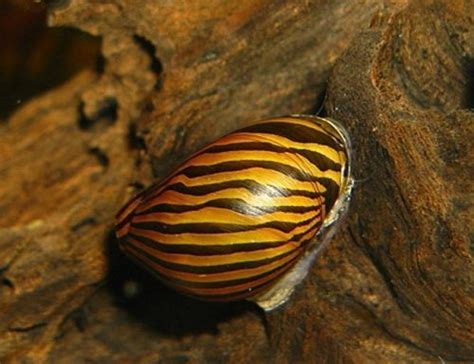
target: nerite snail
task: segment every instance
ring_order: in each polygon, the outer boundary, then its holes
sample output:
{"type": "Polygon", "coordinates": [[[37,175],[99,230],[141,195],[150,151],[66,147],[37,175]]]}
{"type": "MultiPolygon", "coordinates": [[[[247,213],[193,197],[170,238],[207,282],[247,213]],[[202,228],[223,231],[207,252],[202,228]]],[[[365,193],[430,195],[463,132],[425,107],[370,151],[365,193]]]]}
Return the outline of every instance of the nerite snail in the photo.
{"type": "Polygon", "coordinates": [[[123,251],[153,273],[163,282],[181,293],[203,300],[220,301],[251,299],[268,311],[286,301],[296,285],[304,278],[314,258],[334,232],[334,228],[347,209],[353,182],[351,175],[351,145],[345,129],[337,122],[331,119],[299,115],[265,120],[222,137],[196,153],[160,184],[153,185],[127,203],[117,215],[116,233],[123,251]]]}

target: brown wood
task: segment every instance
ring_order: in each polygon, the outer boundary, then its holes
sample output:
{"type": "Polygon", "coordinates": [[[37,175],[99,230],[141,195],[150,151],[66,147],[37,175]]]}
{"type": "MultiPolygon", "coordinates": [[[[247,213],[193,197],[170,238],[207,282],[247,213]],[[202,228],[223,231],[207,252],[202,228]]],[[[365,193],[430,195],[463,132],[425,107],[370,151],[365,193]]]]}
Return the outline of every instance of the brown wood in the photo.
{"type": "Polygon", "coordinates": [[[473,222],[474,34],[474,3],[470,1],[268,1],[261,0],[180,2],[140,0],[110,0],[106,2],[54,1],[48,19],[52,26],[69,25],[102,37],[102,52],[107,62],[101,75],[89,70],[19,108],[0,128],[0,155],[2,159],[0,194],[0,361],[30,363],[125,362],[136,363],[262,362],[295,363],[474,361],[473,222]],[[194,301],[171,292],[125,258],[118,250],[112,232],[114,213],[142,186],[162,177],[188,155],[216,137],[263,117],[316,111],[326,96],[325,113],[343,122],[351,131],[356,157],[355,173],[357,181],[348,221],[316,263],[311,273],[285,308],[265,315],[249,302],[220,305],[194,301]]]}

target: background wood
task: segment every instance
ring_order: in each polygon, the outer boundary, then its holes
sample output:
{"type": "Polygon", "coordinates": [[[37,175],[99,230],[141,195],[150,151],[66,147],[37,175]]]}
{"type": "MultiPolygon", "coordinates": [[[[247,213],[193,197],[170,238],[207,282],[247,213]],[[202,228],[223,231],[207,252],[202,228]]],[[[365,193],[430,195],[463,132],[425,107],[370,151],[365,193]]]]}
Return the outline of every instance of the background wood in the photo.
{"type": "Polygon", "coordinates": [[[54,2],[48,19],[51,26],[72,26],[102,37],[104,72],[87,71],[21,107],[1,128],[0,211],[0,355],[1,361],[26,363],[109,362],[158,363],[237,362],[429,362],[474,360],[473,237],[472,141],[474,116],[474,2],[470,1],[201,1],[185,2],[113,0],[102,2],[73,0],[54,2]],[[220,305],[197,302],[169,291],[119,254],[112,232],[113,216],[123,203],[143,186],[161,178],[189,154],[218,136],[263,117],[317,111],[326,96],[325,113],[349,126],[356,155],[355,173],[358,180],[348,220],[287,306],[266,316],[250,303],[220,305]]]}

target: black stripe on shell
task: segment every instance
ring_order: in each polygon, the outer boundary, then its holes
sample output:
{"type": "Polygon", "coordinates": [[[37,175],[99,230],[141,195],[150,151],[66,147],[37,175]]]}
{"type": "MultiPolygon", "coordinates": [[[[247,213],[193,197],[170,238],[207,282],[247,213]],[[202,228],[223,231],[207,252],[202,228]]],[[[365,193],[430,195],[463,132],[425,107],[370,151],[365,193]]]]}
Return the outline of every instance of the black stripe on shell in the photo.
{"type": "MultiPolygon", "coordinates": [[[[323,222],[319,221],[307,229],[303,232],[294,235],[290,241],[261,241],[249,243],[250,242],[235,242],[231,244],[221,244],[199,245],[191,243],[189,244],[174,244],[164,243],[142,236],[137,233],[130,232],[127,236],[128,237],[138,240],[149,247],[165,253],[184,254],[201,256],[222,255],[243,252],[248,252],[278,247],[291,242],[297,242],[314,229],[314,234],[312,234],[310,238],[314,238],[322,223],[323,222]]],[[[122,244],[130,244],[125,238],[122,244]]]]}
{"type": "Polygon", "coordinates": [[[301,197],[315,198],[320,196],[320,192],[312,191],[283,188],[269,184],[262,184],[256,181],[249,179],[244,179],[240,180],[230,180],[225,182],[206,184],[195,186],[188,186],[181,182],[170,184],[164,188],[162,192],[169,190],[196,196],[201,196],[228,189],[232,189],[243,188],[254,194],[259,195],[263,194],[267,196],[276,197],[303,196],[301,197]]]}
{"type": "MultiPolygon", "coordinates": [[[[279,255],[259,260],[250,261],[246,261],[228,264],[205,265],[199,266],[180,264],[166,261],[148,253],[135,244],[129,244],[127,250],[131,247],[145,256],[151,261],[160,266],[179,272],[191,273],[199,275],[202,274],[225,273],[240,270],[256,268],[266,265],[284,258],[294,253],[294,251],[305,245],[308,242],[304,242],[303,244],[289,251],[279,255]]],[[[218,262],[218,258],[216,258],[216,262],[218,262]]]]}
{"type": "Polygon", "coordinates": [[[242,160],[240,161],[229,161],[210,165],[194,166],[189,166],[180,171],[181,172],[177,175],[182,174],[189,178],[201,177],[226,172],[245,172],[247,170],[254,168],[259,168],[277,171],[289,177],[299,181],[308,182],[318,181],[318,177],[314,177],[298,168],[296,168],[290,165],[282,163],[270,161],[256,160],[242,160]]]}
{"type": "Polygon", "coordinates": [[[157,221],[143,222],[134,222],[132,219],[132,227],[136,229],[142,229],[169,235],[182,234],[222,234],[243,232],[256,231],[266,228],[278,230],[284,233],[289,233],[297,227],[304,226],[308,224],[316,218],[311,216],[311,218],[296,223],[277,221],[272,221],[253,225],[249,225],[226,223],[213,223],[209,222],[187,223],[170,224],[157,221]]]}
{"type": "MultiPolygon", "coordinates": [[[[194,282],[168,276],[154,270],[148,267],[151,272],[170,284],[177,289],[176,285],[193,288],[223,288],[230,287],[235,285],[248,283],[263,278],[272,274],[282,268],[291,266],[299,257],[301,255],[299,254],[281,266],[278,266],[266,272],[245,278],[212,282],[194,282]]],[[[133,248],[126,252],[134,259],[147,266],[147,262],[142,258],[139,256],[142,255],[148,260],[152,261],[153,257],[150,257],[147,253],[144,254],[133,248]]],[[[263,284],[267,284],[270,282],[266,282],[263,284]]]]}
{"type": "Polygon", "coordinates": [[[334,162],[323,154],[306,149],[290,148],[266,142],[240,142],[238,143],[231,143],[223,145],[214,145],[204,151],[206,153],[214,154],[232,151],[254,151],[257,153],[260,151],[269,151],[277,153],[290,153],[301,156],[305,158],[320,170],[323,171],[331,170],[336,171],[341,171],[341,164],[334,162]]]}
{"type": "Polygon", "coordinates": [[[308,126],[294,123],[282,122],[266,122],[257,124],[239,130],[236,132],[247,132],[269,134],[277,135],[298,143],[308,143],[325,145],[337,151],[343,151],[344,147],[343,145],[326,132],[316,130],[308,126]]]}
{"type": "Polygon", "coordinates": [[[208,201],[204,203],[193,205],[165,204],[158,203],[144,211],[136,214],[135,216],[147,215],[147,214],[164,212],[165,213],[179,213],[202,210],[208,207],[220,208],[230,210],[244,215],[257,216],[278,212],[298,213],[302,214],[316,210],[319,205],[307,206],[257,206],[248,204],[247,202],[241,199],[227,199],[223,198],[221,199],[216,199],[208,201]]]}

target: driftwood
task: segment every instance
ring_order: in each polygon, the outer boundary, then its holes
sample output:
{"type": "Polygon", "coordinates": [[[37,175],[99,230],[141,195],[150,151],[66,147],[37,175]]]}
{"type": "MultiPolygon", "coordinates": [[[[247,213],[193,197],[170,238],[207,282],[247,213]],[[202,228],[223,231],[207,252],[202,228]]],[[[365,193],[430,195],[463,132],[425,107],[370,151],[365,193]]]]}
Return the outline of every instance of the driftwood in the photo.
{"type": "Polygon", "coordinates": [[[18,109],[0,129],[0,180],[0,361],[28,363],[137,362],[145,363],[246,362],[433,362],[474,360],[474,313],[472,242],[474,90],[474,3],[470,1],[195,1],[189,2],[113,0],[105,2],[68,1],[53,2],[49,16],[50,26],[72,26],[102,37],[103,71],[85,71],[62,86],[40,96],[18,109]],[[135,266],[118,251],[112,231],[115,212],[139,189],[162,177],[188,155],[216,137],[262,117],[317,111],[325,100],[323,112],[343,122],[351,132],[356,156],[355,175],[358,180],[347,222],[315,264],[311,273],[284,309],[265,315],[250,303],[218,304],[201,303],[175,294],[135,266]]]}

